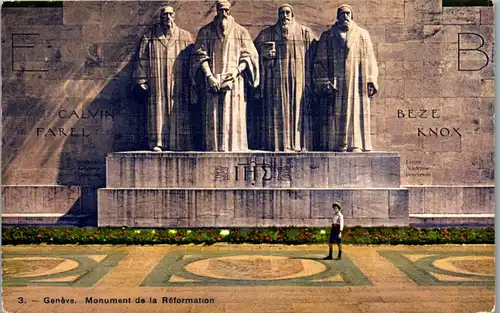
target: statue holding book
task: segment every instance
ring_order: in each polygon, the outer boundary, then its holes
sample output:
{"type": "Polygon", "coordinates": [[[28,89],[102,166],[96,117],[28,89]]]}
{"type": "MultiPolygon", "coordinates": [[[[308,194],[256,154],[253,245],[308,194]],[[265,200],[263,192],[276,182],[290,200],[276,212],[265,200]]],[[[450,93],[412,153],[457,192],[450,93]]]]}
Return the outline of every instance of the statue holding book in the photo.
{"type": "Polygon", "coordinates": [[[278,20],[276,24],[265,29],[254,39],[260,58],[260,85],[258,94],[261,100],[263,122],[261,143],[264,150],[275,151],[302,151],[311,149],[312,135],[312,128],[310,107],[311,93],[310,83],[312,66],[313,44],[316,38],[312,30],[298,23],[295,19],[294,9],[291,5],[285,4],[278,8],[278,20]]]}
{"type": "Polygon", "coordinates": [[[202,137],[202,151],[248,151],[246,104],[247,96],[245,92],[245,83],[255,88],[259,83],[259,73],[258,54],[248,31],[236,22],[231,15],[231,4],[225,0],[217,1],[217,14],[212,22],[201,28],[196,39],[196,46],[194,76],[193,82],[202,111],[201,133],[202,137]]]}
{"type": "Polygon", "coordinates": [[[353,9],[348,5],[341,5],[337,11],[337,20],[333,27],[323,33],[320,38],[314,62],[314,73],[313,77],[316,91],[321,95],[320,103],[322,114],[319,121],[320,141],[319,150],[347,152],[345,151],[359,152],[372,150],[370,134],[370,99],[378,92],[378,68],[370,37],[367,31],[358,26],[353,20],[353,9]]]}

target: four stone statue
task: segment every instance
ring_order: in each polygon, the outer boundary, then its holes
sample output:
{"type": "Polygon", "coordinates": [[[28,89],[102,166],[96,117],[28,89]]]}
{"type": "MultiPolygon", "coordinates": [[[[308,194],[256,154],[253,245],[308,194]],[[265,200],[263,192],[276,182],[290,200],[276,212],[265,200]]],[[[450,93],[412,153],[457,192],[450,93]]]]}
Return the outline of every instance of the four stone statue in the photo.
{"type": "Polygon", "coordinates": [[[377,93],[378,69],[369,34],[353,21],[353,9],[345,4],[337,8],[337,22],[317,40],[312,30],[296,22],[294,8],[287,4],[279,6],[277,23],[261,31],[254,42],[247,30],[231,17],[231,3],[226,0],[219,0],[216,5],[217,13],[213,21],[200,29],[194,45],[190,34],[174,25],[174,9],[168,6],[161,9],[159,24],[155,25],[143,36],[134,73],[135,81],[148,92],[148,133],[150,149],[155,150],[249,151],[247,127],[248,114],[247,104],[254,103],[259,107],[258,126],[258,148],[269,151],[302,151],[311,150],[351,152],[371,151],[370,128],[370,98],[377,93]],[[200,146],[193,145],[200,138],[200,146]]]}

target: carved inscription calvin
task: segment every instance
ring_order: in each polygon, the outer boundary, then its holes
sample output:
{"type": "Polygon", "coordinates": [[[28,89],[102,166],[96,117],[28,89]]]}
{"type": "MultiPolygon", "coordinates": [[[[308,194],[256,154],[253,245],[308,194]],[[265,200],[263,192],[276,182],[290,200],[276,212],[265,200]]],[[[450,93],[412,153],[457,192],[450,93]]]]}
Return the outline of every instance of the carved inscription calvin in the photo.
{"type": "MultiPolygon", "coordinates": [[[[98,129],[94,129],[94,131],[89,130],[83,127],[79,128],[75,127],[57,127],[59,128],[51,127],[48,128],[44,127],[37,127],[36,130],[36,136],[39,137],[88,137],[92,135],[99,135],[98,129]]],[[[111,111],[98,109],[94,110],[68,110],[62,109],[57,112],[57,119],[64,120],[76,119],[81,120],[91,119],[92,120],[96,119],[105,120],[113,120],[115,114],[111,111]]]]}

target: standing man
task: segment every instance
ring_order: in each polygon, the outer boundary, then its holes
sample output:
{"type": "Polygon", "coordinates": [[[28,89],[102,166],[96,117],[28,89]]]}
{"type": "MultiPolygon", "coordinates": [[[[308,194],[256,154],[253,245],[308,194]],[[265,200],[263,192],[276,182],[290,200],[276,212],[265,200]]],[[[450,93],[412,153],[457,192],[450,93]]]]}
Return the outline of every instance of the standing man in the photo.
{"type": "Polygon", "coordinates": [[[160,8],[160,23],[154,25],[143,35],[134,72],[134,78],[141,88],[148,92],[148,103],[147,116],[149,148],[154,151],[171,150],[192,150],[192,133],[188,113],[188,108],[190,101],[189,59],[192,53],[190,49],[193,42],[190,33],[176,26],[174,9],[170,6],[160,8]]]}
{"type": "Polygon", "coordinates": [[[255,88],[259,85],[258,54],[248,31],[236,22],[231,15],[231,3],[226,0],[221,0],[216,3],[217,14],[213,21],[205,26],[199,31],[196,41],[196,66],[194,80],[202,110],[202,145],[204,151],[248,151],[247,124],[247,95],[245,91],[245,82],[255,88]]]}
{"type": "Polygon", "coordinates": [[[333,248],[333,243],[336,242],[338,249],[338,257],[334,260],[341,260],[342,252],[342,233],[344,226],[344,220],[343,216],[341,212],[341,207],[339,203],[335,202],[332,206],[334,213],[332,221],[332,227],[330,235],[329,244],[329,255],[323,259],[328,260],[332,260],[333,248]]]}
{"type": "Polygon", "coordinates": [[[320,38],[314,62],[314,80],[316,91],[322,95],[321,99],[322,111],[326,113],[320,118],[320,150],[345,152],[350,151],[354,152],[371,151],[372,149],[370,134],[370,99],[378,92],[378,68],[370,37],[367,31],[359,27],[353,20],[353,9],[348,5],[341,5],[337,11],[337,20],[333,27],[322,34],[320,38]]]}
{"type": "Polygon", "coordinates": [[[286,3],[278,8],[278,20],[276,24],[265,29],[259,34],[255,41],[260,57],[260,71],[261,75],[260,94],[262,100],[264,115],[262,141],[264,150],[277,151],[296,151],[309,150],[312,137],[309,106],[313,55],[312,45],[316,38],[313,32],[308,28],[296,22],[293,7],[286,3]]]}

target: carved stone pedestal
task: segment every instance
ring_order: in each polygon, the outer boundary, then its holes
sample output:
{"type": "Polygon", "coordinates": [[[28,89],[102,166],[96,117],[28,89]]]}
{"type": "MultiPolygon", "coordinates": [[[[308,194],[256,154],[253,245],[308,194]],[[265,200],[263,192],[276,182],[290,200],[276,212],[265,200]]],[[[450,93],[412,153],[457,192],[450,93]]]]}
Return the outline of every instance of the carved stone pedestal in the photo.
{"type": "Polygon", "coordinates": [[[335,200],[342,204],[346,225],[384,225],[389,226],[408,225],[408,190],[400,187],[400,161],[397,153],[333,153],[321,152],[299,153],[277,153],[253,151],[248,153],[225,153],[199,152],[175,153],[131,152],[110,154],[107,159],[107,188],[98,190],[99,226],[172,227],[187,227],[290,226],[328,226],[331,222],[332,210],[331,205],[335,200]]]}

